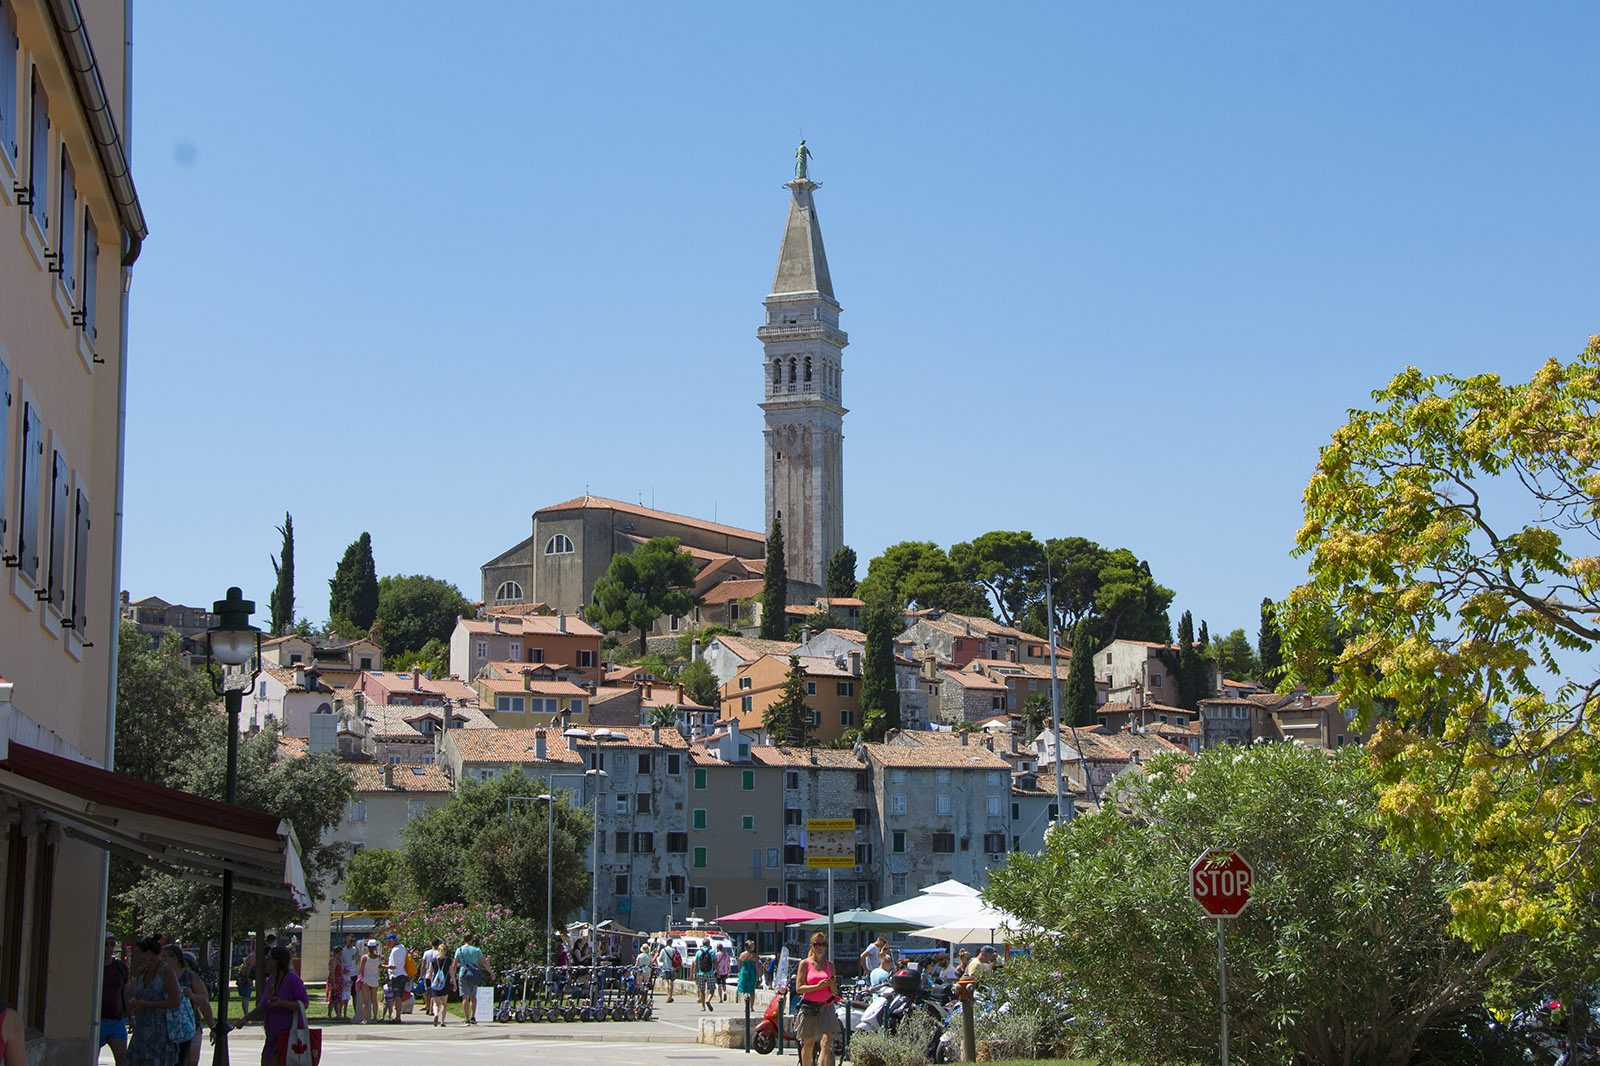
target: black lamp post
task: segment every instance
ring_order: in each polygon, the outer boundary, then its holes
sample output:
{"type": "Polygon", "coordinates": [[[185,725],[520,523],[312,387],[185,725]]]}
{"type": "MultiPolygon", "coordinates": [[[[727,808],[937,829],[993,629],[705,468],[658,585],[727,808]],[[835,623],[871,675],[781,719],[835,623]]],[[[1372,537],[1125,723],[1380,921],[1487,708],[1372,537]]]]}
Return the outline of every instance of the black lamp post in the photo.
{"type": "MultiPolygon", "coordinates": [[[[255,678],[259,671],[261,631],[248,621],[255,608],[254,602],[243,599],[240,587],[230,587],[225,600],[213,602],[218,622],[207,630],[207,654],[208,670],[213,690],[224,699],[228,720],[225,801],[232,806],[237,800],[237,760],[238,734],[244,689],[238,685],[228,686],[224,677],[213,668],[219,663],[226,667],[242,666],[254,659],[256,666],[250,673],[249,687],[253,687],[255,678]]],[[[231,969],[233,878],[233,869],[225,867],[222,877],[221,941],[219,948],[218,990],[219,1006],[215,1024],[213,1066],[228,1066],[229,973],[231,969]]]]}

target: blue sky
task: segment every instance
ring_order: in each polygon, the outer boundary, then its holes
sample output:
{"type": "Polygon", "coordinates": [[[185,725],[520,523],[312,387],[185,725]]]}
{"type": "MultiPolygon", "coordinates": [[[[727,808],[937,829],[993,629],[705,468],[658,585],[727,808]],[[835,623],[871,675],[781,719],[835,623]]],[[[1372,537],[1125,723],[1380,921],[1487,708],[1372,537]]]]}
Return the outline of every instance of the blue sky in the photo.
{"type": "Polygon", "coordinates": [[[1284,595],[1305,573],[1290,553],[1317,447],[1401,367],[1526,378],[1543,359],[1576,355],[1597,320],[1593,43],[1600,24],[1594,5],[1364,4],[711,5],[284,3],[271,7],[176,1],[135,5],[134,171],[151,230],[133,285],[124,588],[198,605],[238,583],[265,607],[283,512],[296,519],[299,614],[325,618],[327,579],[347,543],[370,530],[380,573],[433,573],[477,596],[479,564],[526,536],[532,510],[588,491],[759,529],[762,520],[760,319],[776,258],[796,140],[807,137],[830,265],[851,343],[845,354],[846,539],[865,561],[899,539],[956,542],[999,527],[1131,547],[1213,632],[1255,628],[1260,597],[1284,595]]]}

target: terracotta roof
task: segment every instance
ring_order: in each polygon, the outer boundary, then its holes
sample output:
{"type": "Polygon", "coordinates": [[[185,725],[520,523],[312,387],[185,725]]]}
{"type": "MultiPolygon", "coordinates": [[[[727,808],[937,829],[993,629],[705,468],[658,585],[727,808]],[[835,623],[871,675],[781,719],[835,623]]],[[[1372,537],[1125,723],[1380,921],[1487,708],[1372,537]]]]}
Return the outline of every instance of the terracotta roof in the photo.
{"type": "Polygon", "coordinates": [[[765,655],[785,656],[800,645],[791,642],[763,640],[758,638],[736,637],[725,634],[720,634],[713,638],[713,642],[720,642],[747,663],[753,662],[765,655]]]}
{"type": "Polygon", "coordinates": [[[587,690],[571,682],[564,681],[531,679],[525,686],[523,677],[500,678],[481,676],[477,682],[496,694],[514,695],[524,693],[531,695],[581,697],[588,696],[587,690]]]}
{"type": "Polygon", "coordinates": [[[157,596],[151,595],[136,601],[131,601],[127,606],[139,607],[162,608],[172,606],[171,604],[157,596]]]}
{"type": "Polygon", "coordinates": [[[415,692],[459,701],[466,700],[476,703],[479,696],[471,687],[457,678],[433,679],[406,672],[382,671],[363,671],[366,677],[374,684],[388,693],[404,693],[415,692]]]}
{"type": "MultiPolygon", "coordinates": [[[[601,637],[600,631],[591,626],[575,614],[557,615],[512,616],[501,618],[500,635],[515,636],[531,634],[540,635],[601,637]],[[564,633],[558,630],[563,618],[566,628],[564,633]]],[[[463,619],[459,623],[470,633],[495,633],[494,620],[463,619]]]]}
{"type": "Polygon", "coordinates": [[[865,606],[865,601],[861,599],[853,597],[822,597],[817,601],[830,607],[836,606],[861,608],[865,606]]]}
{"type": "Polygon", "coordinates": [[[710,588],[701,597],[703,605],[721,604],[736,600],[749,599],[762,593],[764,583],[762,579],[733,579],[718,583],[710,588]]]}
{"type": "Polygon", "coordinates": [[[764,542],[765,536],[756,532],[632,504],[606,498],[585,495],[571,500],[541,508],[535,512],[535,516],[554,512],[585,509],[612,510],[621,513],[664,520],[706,530],[764,542]]]}
{"type": "Polygon", "coordinates": [[[945,670],[944,672],[946,678],[965,688],[974,689],[990,690],[1003,692],[1007,690],[1007,685],[1003,682],[997,681],[981,673],[973,671],[959,671],[945,670]]]}
{"type": "Polygon", "coordinates": [[[542,615],[553,613],[553,609],[546,603],[540,602],[529,604],[509,604],[489,606],[484,609],[485,613],[491,615],[511,616],[542,615]]]}
{"type": "Polygon", "coordinates": [[[803,767],[816,766],[820,768],[861,770],[865,767],[852,751],[819,747],[806,747],[800,748],[766,745],[753,745],[750,750],[752,762],[766,766],[803,767]]]}
{"type": "Polygon", "coordinates": [[[451,793],[454,789],[448,775],[437,766],[393,765],[392,786],[386,787],[383,782],[383,766],[371,763],[343,762],[351,775],[355,791],[359,793],[403,792],[420,793],[451,793]]]}
{"type": "Polygon", "coordinates": [[[608,684],[638,680],[660,681],[652,672],[640,668],[636,666],[620,666],[606,669],[603,675],[603,681],[608,684]]]}
{"type": "MultiPolygon", "coordinates": [[[[846,678],[852,678],[859,676],[851,672],[848,661],[842,668],[834,658],[821,656],[798,656],[798,663],[807,676],[846,678]]],[[[786,671],[789,666],[789,655],[770,655],[765,657],[781,664],[786,671]]]]}
{"type": "Polygon", "coordinates": [[[803,618],[808,617],[814,614],[825,613],[820,611],[813,605],[805,605],[789,605],[784,608],[785,614],[792,615],[803,618]]]}
{"type": "Polygon", "coordinates": [[[1230,697],[1221,697],[1207,698],[1197,701],[1202,707],[1209,706],[1242,706],[1253,707],[1262,706],[1258,702],[1248,698],[1228,696],[1230,697]]]}
{"type": "MultiPolygon", "coordinates": [[[[293,692],[302,692],[313,691],[327,693],[332,693],[333,689],[318,679],[314,688],[298,686],[295,683],[295,667],[277,667],[264,663],[261,668],[285,686],[286,690],[293,692]]],[[[320,675],[323,671],[307,664],[296,664],[305,670],[315,672],[320,675]]]]}
{"type": "Polygon", "coordinates": [[[863,748],[872,760],[886,767],[905,768],[940,768],[1009,771],[1011,764],[979,743],[966,746],[941,744],[923,745],[863,744],[863,748]]]}
{"type": "MultiPolygon", "coordinates": [[[[413,724],[431,716],[442,723],[445,708],[398,705],[384,705],[368,703],[363,712],[363,719],[368,725],[374,737],[379,739],[426,740],[431,739],[413,724]]],[[[450,709],[452,713],[452,730],[478,731],[495,729],[494,723],[480,710],[475,707],[458,706],[450,709]]]]}
{"type": "Polygon", "coordinates": [[[308,738],[290,737],[279,734],[278,739],[278,746],[279,752],[287,757],[296,758],[306,755],[308,751],[308,738]]]}
{"type": "Polygon", "coordinates": [[[569,765],[582,765],[584,759],[567,748],[567,740],[558,729],[508,728],[492,728],[485,730],[464,731],[452,733],[450,739],[463,763],[507,763],[539,765],[535,757],[537,735],[544,734],[547,742],[546,763],[569,765]]]}

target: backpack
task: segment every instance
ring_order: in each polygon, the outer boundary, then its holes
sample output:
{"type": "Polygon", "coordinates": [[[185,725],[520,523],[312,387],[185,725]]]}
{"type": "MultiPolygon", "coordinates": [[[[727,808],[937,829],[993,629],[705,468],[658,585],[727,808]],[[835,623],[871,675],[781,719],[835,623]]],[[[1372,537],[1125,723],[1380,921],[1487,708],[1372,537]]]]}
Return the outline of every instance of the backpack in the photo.
{"type": "Polygon", "coordinates": [[[417,974],[417,965],[415,959],[408,952],[405,957],[404,973],[407,978],[415,978],[417,974]]]}
{"type": "Polygon", "coordinates": [[[697,964],[699,972],[703,974],[710,974],[715,972],[716,966],[715,954],[711,952],[709,948],[702,948],[697,956],[697,964]]]}
{"type": "Polygon", "coordinates": [[[682,957],[677,948],[673,947],[670,954],[672,965],[675,970],[680,970],[683,968],[682,963],[682,957]]]}

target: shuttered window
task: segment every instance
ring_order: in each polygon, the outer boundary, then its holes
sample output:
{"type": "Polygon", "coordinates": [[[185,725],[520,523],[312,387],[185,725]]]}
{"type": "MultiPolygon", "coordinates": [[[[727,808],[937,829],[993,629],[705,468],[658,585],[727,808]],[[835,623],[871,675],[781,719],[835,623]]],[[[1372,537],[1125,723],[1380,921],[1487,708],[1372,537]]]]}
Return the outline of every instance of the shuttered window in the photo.
{"type": "Polygon", "coordinates": [[[16,87],[18,67],[19,43],[15,29],[10,0],[0,0],[0,150],[14,163],[17,157],[17,98],[16,87]]]}
{"type": "Polygon", "coordinates": [[[83,312],[82,329],[92,346],[97,337],[96,319],[98,288],[97,280],[99,248],[97,233],[91,217],[86,209],[84,219],[83,290],[81,306],[83,312]]]}
{"type": "Polygon", "coordinates": [[[58,207],[59,225],[57,243],[61,280],[69,293],[76,294],[76,249],[75,245],[77,206],[75,175],[67,152],[63,147],[60,164],[60,195],[58,207]]]}
{"type": "MultiPolygon", "coordinates": [[[[7,535],[9,510],[8,503],[3,494],[7,483],[7,463],[8,449],[11,433],[10,421],[12,405],[12,397],[10,376],[3,349],[0,349],[0,554],[4,554],[9,544],[7,535]]],[[[3,44],[4,23],[0,20],[0,44],[3,44]]],[[[0,5],[0,14],[5,9],[0,5]]]]}
{"type": "Polygon", "coordinates": [[[72,506],[72,488],[69,468],[61,451],[52,449],[49,530],[49,555],[47,597],[49,604],[59,612],[64,612],[66,601],[67,563],[70,546],[69,531],[72,506]]]}
{"type": "Polygon", "coordinates": [[[32,215],[41,229],[48,229],[48,175],[47,166],[49,121],[47,100],[35,69],[32,73],[30,84],[29,173],[29,185],[32,215]]]}
{"type": "Polygon", "coordinates": [[[38,533],[39,480],[43,449],[41,424],[37,411],[30,402],[23,405],[20,462],[20,494],[17,512],[17,531],[15,541],[19,572],[36,584],[38,578],[39,556],[38,533]]]}

